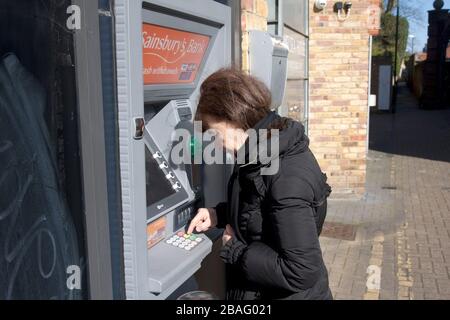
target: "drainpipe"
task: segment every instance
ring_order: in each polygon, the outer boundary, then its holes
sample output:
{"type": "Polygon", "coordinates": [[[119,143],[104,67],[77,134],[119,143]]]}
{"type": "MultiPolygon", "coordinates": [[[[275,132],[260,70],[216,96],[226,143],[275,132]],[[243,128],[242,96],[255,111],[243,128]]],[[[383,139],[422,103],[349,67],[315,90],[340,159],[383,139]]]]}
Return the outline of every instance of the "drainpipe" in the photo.
{"type": "Polygon", "coordinates": [[[398,90],[398,86],[397,75],[399,71],[398,69],[397,71],[398,55],[399,34],[399,29],[400,9],[400,0],[397,0],[397,8],[396,25],[396,29],[395,48],[395,52],[394,73],[394,95],[393,99],[394,99],[392,107],[392,113],[396,113],[396,109],[398,90]]]}
{"type": "Polygon", "coordinates": [[[367,127],[366,148],[366,157],[368,156],[369,148],[369,144],[370,124],[370,117],[371,97],[372,69],[372,52],[373,40],[373,36],[369,36],[369,66],[368,91],[368,108],[367,123],[367,127]]]}

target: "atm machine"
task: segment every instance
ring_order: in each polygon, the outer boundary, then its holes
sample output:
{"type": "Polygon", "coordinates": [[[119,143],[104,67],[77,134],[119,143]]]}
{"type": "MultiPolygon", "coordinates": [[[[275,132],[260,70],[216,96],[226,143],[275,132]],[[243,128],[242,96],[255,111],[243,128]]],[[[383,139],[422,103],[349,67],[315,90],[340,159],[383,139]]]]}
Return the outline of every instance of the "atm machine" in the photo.
{"type": "Polygon", "coordinates": [[[123,239],[126,299],[166,299],[201,267],[202,261],[211,251],[213,241],[204,234],[186,235],[184,230],[199,206],[214,206],[226,198],[226,172],[223,166],[199,166],[187,164],[174,164],[170,156],[174,143],[174,131],[180,128],[193,132],[193,121],[198,100],[199,86],[208,75],[222,67],[230,66],[231,48],[231,15],[228,7],[213,1],[195,0],[132,0],[115,0],[117,74],[120,151],[120,168],[122,195],[123,239]]]}

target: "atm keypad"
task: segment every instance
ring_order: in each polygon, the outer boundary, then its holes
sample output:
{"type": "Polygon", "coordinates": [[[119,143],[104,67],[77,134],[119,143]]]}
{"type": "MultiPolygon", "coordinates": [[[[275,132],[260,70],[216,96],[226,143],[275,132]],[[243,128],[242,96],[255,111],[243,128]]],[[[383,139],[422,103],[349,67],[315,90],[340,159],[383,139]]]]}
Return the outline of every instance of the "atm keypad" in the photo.
{"type": "Polygon", "coordinates": [[[166,240],[166,243],[175,247],[177,247],[183,250],[189,251],[195,248],[199,243],[203,241],[203,239],[199,236],[192,234],[187,234],[183,232],[178,232],[178,233],[174,235],[170,238],[166,240]]]}

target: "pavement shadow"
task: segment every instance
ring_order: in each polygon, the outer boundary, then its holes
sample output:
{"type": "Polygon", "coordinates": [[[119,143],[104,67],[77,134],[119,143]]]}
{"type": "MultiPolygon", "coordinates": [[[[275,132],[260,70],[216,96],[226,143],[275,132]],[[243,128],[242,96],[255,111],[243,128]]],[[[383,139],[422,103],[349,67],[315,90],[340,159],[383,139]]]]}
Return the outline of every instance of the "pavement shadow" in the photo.
{"type": "Polygon", "coordinates": [[[400,84],[399,89],[397,111],[395,114],[389,113],[371,113],[370,118],[370,126],[369,149],[391,154],[402,155],[438,161],[450,162],[450,109],[438,110],[425,110],[419,109],[418,101],[405,84],[400,84]]]}

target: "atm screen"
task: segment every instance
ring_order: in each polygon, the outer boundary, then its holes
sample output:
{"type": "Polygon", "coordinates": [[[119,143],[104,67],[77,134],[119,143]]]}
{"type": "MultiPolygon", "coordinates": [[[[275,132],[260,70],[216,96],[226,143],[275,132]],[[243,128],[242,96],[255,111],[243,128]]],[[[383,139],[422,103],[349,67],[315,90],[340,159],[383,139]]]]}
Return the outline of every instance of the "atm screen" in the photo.
{"type": "Polygon", "coordinates": [[[151,154],[147,147],[145,150],[146,166],[146,189],[147,207],[151,206],[176,193],[169,181],[165,176],[163,171],[159,168],[158,164],[151,154]]]}
{"type": "Polygon", "coordinates": [[[144,23],[142,28],[143,54],[143,65],[144,85],[160,85],[191,84],[195,82],[209,46],[211,38],[210,36],[192,32],[188,32],[147,23],[144,23]]]}

